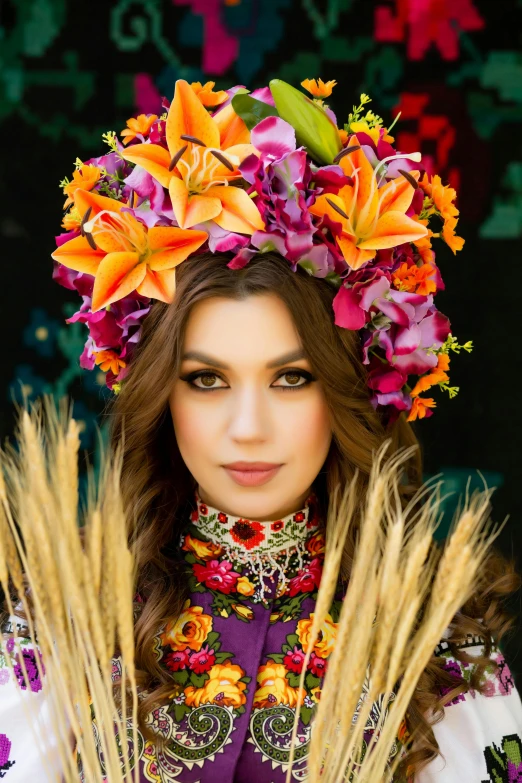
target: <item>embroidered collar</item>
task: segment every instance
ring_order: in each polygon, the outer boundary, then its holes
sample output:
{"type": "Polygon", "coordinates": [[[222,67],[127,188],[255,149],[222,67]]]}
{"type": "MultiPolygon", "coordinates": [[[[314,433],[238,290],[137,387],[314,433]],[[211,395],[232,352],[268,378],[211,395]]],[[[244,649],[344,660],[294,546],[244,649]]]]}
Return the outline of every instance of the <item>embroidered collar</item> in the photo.
{"type": "Polygon", "coordinates": [[[303,509],[280,519],[264,522],[229,515],[203,503],[196,493],[196,507],[191,515],[190,522],[196,537],[183,536],[181,549],[192,552],[196,559],[202,555],[204,561],[214,557],[210,564],[213,569],[225,568],[237,570],[243,575],[248,574],[254,589],[251,601],[267,603],[274,586],[276,597],[283,595],[288,588],[291,578],[301,577],[309,566],[315,553],[309,544],[319,536],[320,522],[317,512],[317,501],[314,493],[308,498],[303,509]],[[214,552],[205,553],[205,544],[200,539],[207,541],[207,551],[213,546],[214,552]]]}
{"type": "Polygon", "coordinates": [[[207,539],[226,548],[230,552],[234,552],[241,556],[247,553],[254,555],[268,555],[295,548],[304,543],[319,527],[316,509],[316,499],[313,494],[308,498],[303,509],[275,521],[261,522],[227,514],[203,503],[196,493],[196,509],[192,512],[191,521],[207,539]]]}

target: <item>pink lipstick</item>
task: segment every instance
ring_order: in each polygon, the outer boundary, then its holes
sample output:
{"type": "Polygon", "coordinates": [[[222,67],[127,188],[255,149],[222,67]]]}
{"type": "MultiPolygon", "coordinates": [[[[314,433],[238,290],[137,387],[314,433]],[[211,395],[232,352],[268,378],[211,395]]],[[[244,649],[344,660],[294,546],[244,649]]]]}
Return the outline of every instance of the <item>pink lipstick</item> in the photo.
{"type": "Polygon", "coordinates": [[[223,465],[229,476],[238,484],[242,486],[259,486],[264,484],[271,480],[277,473],[282,466],[281,464],[262,462],[251,462],[240,461],[223,465]]]}

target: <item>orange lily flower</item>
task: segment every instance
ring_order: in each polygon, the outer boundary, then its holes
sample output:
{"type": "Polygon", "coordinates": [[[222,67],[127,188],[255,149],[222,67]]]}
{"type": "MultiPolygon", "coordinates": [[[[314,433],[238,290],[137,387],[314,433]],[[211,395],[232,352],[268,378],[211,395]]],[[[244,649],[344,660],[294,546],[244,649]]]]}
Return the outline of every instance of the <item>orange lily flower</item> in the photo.
{"type": "Polygon", "coordinates": [[[127,128],[122,131],[120,135],[122,136],[124,145],[128,144],[131,141],[139,134],[146,136],[148,135],[153,124],[158,118],[155,114],[148,116],[144,114],[140,114],[137,118],[131,118],[127,120],[127,128]]]}
{"type": "Polygon", "coordinates": [[[63,208],[66,209],[73,203],[73,198],[75,191],[79,188],[90,191],[98,181],[102,173],[98,167],[92,164],[82,164],[79,168],[74,171],[72,181],[65,185],[63,189],[64,194],[68,197],[64,204],[63,208]]]}
{"type": "Polygon", "coordinates": [[[319,78],[320,79],[306,79],[301,82],[301,86],[316,98],[320,98],[329,97],[337,83],[334,79],[326,82],[319,78]]]}
{"type": "Polygon", "coordinates": [[[195,94],[197,95],[203,106],[211,108],[217,106],[227,100],[229,94],[225,91],[221,90],[214,92],[213,89],[215,85],[215,81],[208,81],[203,85],[199,82],[192,82],[191,86],[195,94]]]}
{"type": "Polygon", "coordinates": [[[326,215],[341,226],[341,231],[335,238],[346,262],[352,269],[357,270],[376,255],[378,249],[392,248],[406,242],[413,242],[428,235],[428,228],[405,214],[412,202],[414,190],[411,180],[418,178],[420,172],[409,172],[407,177],[402,176],[379,188],[378,181],[382,174],[382,167],[386,159],[374,170],[371,164],[358,144],[356,135],[349,139],[348,148],[355,147],[353,151],[340,158],[339,163],[345,173],[353,178],[353,185],[345,185],[335,194],[322,194],[310,209],[311,214],[321,217],[326,215]]]}
{"type": "Polygon", "coordinates": [[[453,252],[454,254],[462,249],[465,242],[464,238],[460,237],[455,234],[455,230],[457,223],[457,219],[453,217],[450,217],[445,220],[443,229],[441,233],[444,240],[453,252]]]}
{"type": "Polygon", "coordinates": [[[413,400],[413,404],[408,417],[406,421],[413,421],[425,418],[428,414],[428,409],[436,407],[436,403],[434,399],[428,398],[415,397],[413,400]]]}
{"type": "Polygon", "coordinates": [[[82,226],[83,235],[73,238],[55,250],[52,257],[66,267],[95,276],[92,300],[92,312],[97,311],[135,291],[145,296],[167,302],[172,301],[175,289],[175,268],[206,241],[208,234],[203,231],[182,229],[174,227],[155,227],[148,229],[129,212],[123,210],[127,205],[114,199],[78,189],[75,193],[75,206],[83,217],[82,226]]]}
{"type": "Polygon", "coordinates": [[[185,229],[211,219],[224,230],[250,234],[265,227],[258,209],[243,189],[229,186],[230,182],[241,177],[238,167],[242,160],[255,150],[251,144],[234,144],[230,146],[222,146],[218,124],[204,107],[189,84],[183,80],[178,80],[166,122],[166,138],[168,150],[159,145],[147,143],[132,146],[122,154],[125,159],[141,166],[169,190],[173,209],[178,225],[185,229]]]}

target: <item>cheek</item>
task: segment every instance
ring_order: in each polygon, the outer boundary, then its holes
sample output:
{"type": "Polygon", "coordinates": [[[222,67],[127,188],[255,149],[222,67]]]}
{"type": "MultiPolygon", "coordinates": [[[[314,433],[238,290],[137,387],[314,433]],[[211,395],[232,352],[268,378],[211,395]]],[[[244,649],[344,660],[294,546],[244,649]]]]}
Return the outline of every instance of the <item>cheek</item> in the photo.
{"type": "Polygon", "coordinates": [[[192,457],[206,453],[215,440],[216,418],[213,414],[212,406],[202,406],[194,396],[188,394],[181,384],[176,386],[170,400],[170,407],[177,443],[185,462],[190,462],[192,457]]]}
{"type": "Polygon", "coordinates": [[[327,455],[332,435],[329,413],[327,405],[322,393],[312,395],[300,405],[288,406],[281,416],[281,429],[285,434],[286,442],[294,444],[296,450],[308,454],[327,455]]]}

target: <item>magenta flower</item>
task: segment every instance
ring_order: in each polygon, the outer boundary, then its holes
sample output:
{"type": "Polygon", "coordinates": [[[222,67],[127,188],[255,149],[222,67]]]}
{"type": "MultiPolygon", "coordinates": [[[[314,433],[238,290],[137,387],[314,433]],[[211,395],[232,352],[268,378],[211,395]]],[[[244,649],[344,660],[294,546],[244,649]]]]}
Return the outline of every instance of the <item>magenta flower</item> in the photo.
{"type": "Polygon", "coordinates": [[[164,662],[168,669],[174,672],[186,669],[189,664],[189,659],[190,649],[186,648],[185,650],[173,651],[169,652],[165,657],[164,662]]]}
{"type": "Polygon", "coordinates": [[[310,659],[308,667],[312,674],[322,679],[325,676],[327,667],[327,660],[318,656],[313,652],[310,659]]]}
{"type": "Polygon", "coordinates": [[[314,558],[306,569],[300,570],[296,577],[292,578],[289,583],[289,595],[293,597],[299,593],[310,592],[319,588],[322,572],[322,564],[320,558],[314,558]]]}
{"type": "Polygon", "coordinates": [[[303,668],[305,659],[305,655],[302,649],[296,646],[294,646],[293,650],[287,652],[283,660],[284,666],[290,671],[297,674],[300,674],[303,668]]]}
{"type": "Polygon", "coordinates": [[[214,664],[216,660],[216,657],[213,649],[208,650],[208,644],[203,646],[200,650],[191,654],[189,658],[189,664],[191,669],[197,674],[201,674],[209,670],[214,664]]]}
{"type": "Polygon", "coordinates": [[[213,589],[228,595],[235,587],[240,574],[232,570],[232,563],[227,561],[212,560],[205,565],[193,564],[193,570],[198,582],[205,584],[208,588],[213,589]]]}

